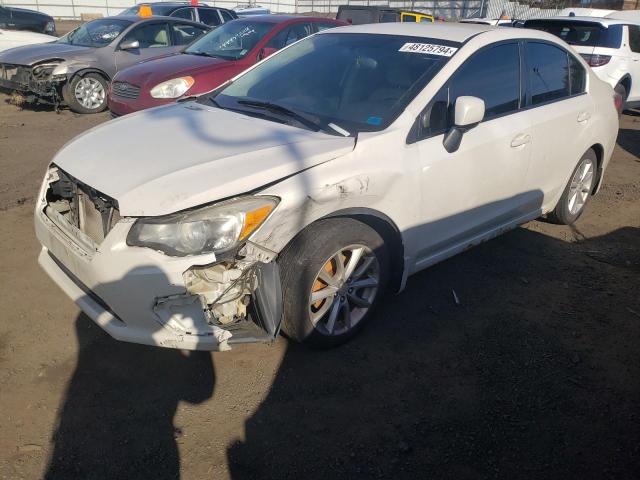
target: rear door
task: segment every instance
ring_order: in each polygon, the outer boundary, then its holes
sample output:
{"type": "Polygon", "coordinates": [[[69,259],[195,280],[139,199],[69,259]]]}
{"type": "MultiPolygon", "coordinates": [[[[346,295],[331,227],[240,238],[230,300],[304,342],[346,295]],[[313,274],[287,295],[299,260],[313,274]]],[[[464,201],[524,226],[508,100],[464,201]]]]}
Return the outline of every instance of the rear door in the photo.
{"type": "Polygon", "coordinates": [[[168,54],[177,51],[183,47],[178,45],[174,45],[168,23],[160,21],[158,22],[150,22],[144,23],[135,27],[126,34],[120,42],[115,52],[116,69],[117,71],[144,60],[168,54]],[[140,48],[124,50],[119,46],[129,41],[139,41],[140,48]]]}
{"type": "Polygon", "coordinates": [[[588,129],[593,114],[594,106],[591,98],[586,92],[586,70],[574,55],[558,45],[548,42],[531,40],[525,43],[525,79],[527,83],[526,106],[528,115],[532,123],[532,161],[527,177],[527,189],[541,191],[544,196],[543,205],[546,205],[561,194],[571,173],[582,155],[591,144],[588,129]]]}
{"type": "Polygon", "coordinates": [[[636,25],[627,25],[628,30],[629,44],[631,60],[630,65],[630,74],[632,78],[631,85],[631,90],[628,95],[627,101],[632,102],[640,102],[640,26],[636,25]]]}

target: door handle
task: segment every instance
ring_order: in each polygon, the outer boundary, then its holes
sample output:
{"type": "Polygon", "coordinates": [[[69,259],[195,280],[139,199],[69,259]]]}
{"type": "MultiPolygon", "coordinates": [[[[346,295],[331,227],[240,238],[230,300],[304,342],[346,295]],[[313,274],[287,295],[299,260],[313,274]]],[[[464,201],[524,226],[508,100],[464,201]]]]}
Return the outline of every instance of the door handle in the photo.
{"type": "Polygon", "coordinates": [[[581,112],[578,114],[577,121],[579,123],[583,123],[589,120],[591,116],[592,115],[588,112],[581,112]]]}
{"type": "Polygon", "coordinates": [[[518,134],[512,139],[511,144],[510,144],[512,148],[516,148],[522,146],[531,142],[531,135],[527,134],[518,134]]]}

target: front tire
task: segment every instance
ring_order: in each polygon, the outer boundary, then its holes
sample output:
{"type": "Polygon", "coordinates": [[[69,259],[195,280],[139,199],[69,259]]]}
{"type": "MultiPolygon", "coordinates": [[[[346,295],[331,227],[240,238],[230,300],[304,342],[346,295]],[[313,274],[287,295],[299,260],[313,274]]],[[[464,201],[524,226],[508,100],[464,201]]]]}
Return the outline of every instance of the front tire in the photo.
{"type": "Polygon", "coordinates": [[[71,110],[77,113],[88,114],[103,112],[107,107],[107,88],[108,82],[103,76],[97,73],[89,73],[83,76],[76,75],[63,89],[63,96],[65,101],[71,110]]]}
{"type": "Polygon", "coordinates": [[[595,186],[597,170],[597,156],[593,150],[589,149],[582,157],[571,175],[570,179],[558,203],[553,211],[548,215],[548,219],[553,223],[565,225],[571,225],[578,219],[583,212],[586,205],[590,199],[595,186]]]}
{"type": "Polygon", "coordinates": [[[355,335],[369,319],[387,283],[389,274],[389,253],[382,237],[370,226],[351,218],[331,218],[316,222],[301,232],[285,249],[279,259],[284,303],[282,329],[286,336],[296,341],[326,348],[342,344],[355,335]]]}

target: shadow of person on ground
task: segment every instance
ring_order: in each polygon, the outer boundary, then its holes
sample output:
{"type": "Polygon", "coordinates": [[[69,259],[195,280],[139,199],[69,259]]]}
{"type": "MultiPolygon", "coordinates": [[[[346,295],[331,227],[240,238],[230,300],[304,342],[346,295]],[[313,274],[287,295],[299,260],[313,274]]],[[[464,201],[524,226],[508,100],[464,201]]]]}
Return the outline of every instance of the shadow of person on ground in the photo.
{"type": "MultiPolygon", "coordinates": [[[[114,340],[83,313],[76,320],[78,347],[77,365],[68,386],[58,417],[58,421],[52,439],[54,445],[44,479],[172,479],[180,477],[180,461],[176,438],[183,433],[174,427],[173,420],[179,402],[200,403],[213,396],[215,380],[210,352],[186,351],[133,344],[114,340]]],[[[98,287],[98,291],[108,291],[109,283],[98,287]]],[[[144,273],[149,273],[149,268],[140,270],[144,273]]],[[[111,287],[120,288],[115,283],[111,287]]]]}
{"type": "Polygon", "coordinates": [[[637,347],[640,342],[640,320],[631,312],[640,312],[637,287],[640,283],[640,228],[624,228],[595,239],[569,243],[521,228],[411,277],[405,291],[397,297],[387,293],[368,327],[350,343],[324,352],[290,344],[267,398],[246,424],[246,439],[228,446],[228,462],[233,479],[284,478],[408,478],[510,478],[601,478],[632,479],[640,469],[638,454],[640,369],[637,347]]]}

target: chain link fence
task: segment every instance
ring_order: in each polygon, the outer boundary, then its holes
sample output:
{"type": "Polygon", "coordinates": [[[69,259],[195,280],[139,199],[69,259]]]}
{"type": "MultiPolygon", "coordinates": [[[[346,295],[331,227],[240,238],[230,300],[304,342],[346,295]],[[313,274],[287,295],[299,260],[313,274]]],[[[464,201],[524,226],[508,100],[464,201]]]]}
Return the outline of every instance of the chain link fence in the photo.
{"type": "MultiPolygon", "coordinates": [[[[554,16],[566,7],[580,7],[622,9],[624,4],[639,0],[522,0],[518,1],[502,0],[263,0],[249,0],[263,7],[268,8],[275,13],[316,13],[334,16],[340,5],[356,5],[385,6],[422,11],[450,20],[479,17],[498,18],[505,16],[515,19],[523,19],[554,16]]],[[[84,15],[114,15],[137,3],[144,3],[144,0],[0,0],[0,4],[37,10],[61,19],[77,19],[84,15]]],[[[201,3],[232,9],[245,2],[241,0],[206,0],[201,3]]]]}

